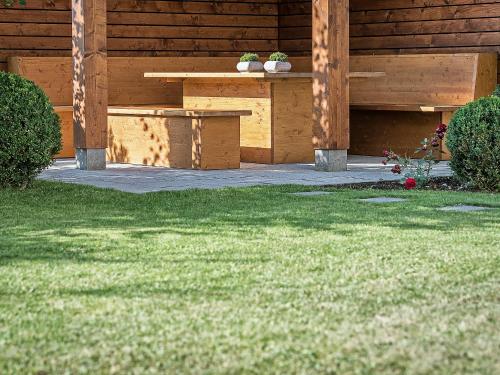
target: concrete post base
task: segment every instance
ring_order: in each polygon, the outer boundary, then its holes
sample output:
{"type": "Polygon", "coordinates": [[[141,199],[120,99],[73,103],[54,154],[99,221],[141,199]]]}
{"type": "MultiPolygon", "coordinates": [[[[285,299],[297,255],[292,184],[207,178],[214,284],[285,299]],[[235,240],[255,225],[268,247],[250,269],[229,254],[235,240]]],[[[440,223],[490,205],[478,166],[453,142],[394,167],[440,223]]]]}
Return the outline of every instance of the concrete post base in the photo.
{"type": "Polygon", "coordinates": [[[106,149],[86,149],[76,148],[76,163],[77,169],[84,170],[102,170],[106,169],[106,149]]]}
{"type": "Polygon", "coordinates": [[[347,150],[315,150],[315,169],[319,171],[329,172],[346,171],[347,169],[347,150]]]}

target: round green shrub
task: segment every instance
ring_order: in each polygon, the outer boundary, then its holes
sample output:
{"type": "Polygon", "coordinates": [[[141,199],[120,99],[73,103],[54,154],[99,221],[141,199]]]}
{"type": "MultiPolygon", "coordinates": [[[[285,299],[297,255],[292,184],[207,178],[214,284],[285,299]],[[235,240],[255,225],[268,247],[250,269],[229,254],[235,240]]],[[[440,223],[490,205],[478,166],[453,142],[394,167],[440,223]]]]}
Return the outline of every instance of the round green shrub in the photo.
{"type": "Polygon", "coordinates": [[[255,53],[246,53],[240,57],[240,62],[254,62],[259,61],[259,55],[255,53]]]}
{"type": "Polygon", "coordinates": [[[497,85],[495,90],[494,91],[493,96],[495,96],[500,97],[500,85],[497,85]]]}
{"type": "Polygon", "coordinates": [[[446,144],[451,154],[451,167],[458,179],[463,182],[484,190],[500,191],[500,97],[492,96],[479,99],[459,109],[450,122],[447,137],[446,144]]]}
{"type": "Polygon", "coordinates": [[[280,52],[273,52],[269,57],[269,61],[287,62],[288,60],[288,55],[284,53],[280,52]]]}
{"type": "Polygon", "coordinates": [[[32,82],[17,75],[0,71],[0,187],[11,187],[24,188],[29,185],[38,174],[52,163],[54,155],[61,150],[61,139],[60,120],[49,100],[43,91],[32,82]]]}

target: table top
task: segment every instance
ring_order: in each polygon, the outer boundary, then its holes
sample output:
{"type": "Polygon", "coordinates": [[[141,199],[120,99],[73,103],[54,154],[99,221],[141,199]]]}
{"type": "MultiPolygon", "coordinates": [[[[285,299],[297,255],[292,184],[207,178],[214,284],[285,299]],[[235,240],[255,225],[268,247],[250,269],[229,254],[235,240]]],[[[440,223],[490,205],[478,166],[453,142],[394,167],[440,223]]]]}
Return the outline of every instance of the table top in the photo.
{"type": "MultiPolygon", "coordinates": [[[[150,78],[159,78],[176,80],[193,79],[245,79],[268,80],[299,79],[306,79],[311,80],[313,77],[313,73],[302,72],[278,73],[257,72],[245,73],[232,72],[220,73],[194,72],[146,72],[143,77],[150,78]]],[[[349,78],[370,78],[383,77],[387,74],[384,72],[349,72],[349,78]]]]}

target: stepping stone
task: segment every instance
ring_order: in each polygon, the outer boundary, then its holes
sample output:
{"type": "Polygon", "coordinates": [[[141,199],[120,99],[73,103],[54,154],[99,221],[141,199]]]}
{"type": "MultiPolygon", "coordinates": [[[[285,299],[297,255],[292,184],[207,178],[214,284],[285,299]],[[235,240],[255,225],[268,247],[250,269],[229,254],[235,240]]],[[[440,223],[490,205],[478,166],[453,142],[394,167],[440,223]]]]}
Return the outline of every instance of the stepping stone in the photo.
{"type": "Polygon", "coordinates": [[[381,197],[375,197],[377,198],[359,199],[362,201],[370,203],[394,203],[406,201],[406,199],[399,198],[381,197]]]}
{"type": "Polygon", "coordinates": [[[317,191],[313,191],[311,192],[305,192],[291,193],[291,195],[307,197],[312,196],[321,196],[333,194],[331,192],[317,191]]]}
{"type": "Polygon", "coordinates": [[[479,206],[463,205],[456,205],[454,206],[449,206],[440,208],[438,209],[442,211],[461,212],[472,212],[489,210],[492,208],[479,206]]]}

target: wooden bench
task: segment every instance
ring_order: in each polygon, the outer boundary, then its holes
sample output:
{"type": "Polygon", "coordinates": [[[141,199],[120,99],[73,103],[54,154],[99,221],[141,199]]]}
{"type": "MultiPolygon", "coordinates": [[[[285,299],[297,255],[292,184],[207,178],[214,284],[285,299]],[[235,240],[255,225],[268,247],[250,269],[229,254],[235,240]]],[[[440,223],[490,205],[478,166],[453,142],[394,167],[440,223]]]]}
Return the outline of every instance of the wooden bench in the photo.
{"type": "Polygon", "coordinates": [[[108,111],[109,141],[107,152],[108,160],[115,162],[190,169],[240,169],[240,116],[251,116],[251,111],[188,110],[167,108],[163,109],[139,107],[110,107],[108,111]]]}
{"type": "MultiPolygon", "coordinates": [[[[144,79],[144,73],[152,71],[203,71],[206,67],[206,59],[200,58],[149,58],[128,58],[114,57],[108,59],[109,99],[109,106],[114,109],[143,106],[149,109],[153,107],[159,109],[182,107],[182,84],[178,83],[165,84],[159,81],[144,79]]],[[[72,62],[70,57],[10,57],[8,61],[8,70],[23,76],[33,81],[43,89],[52,102],[56,111],[61,116],[63,141],[63,150],[57,157],[74,157],[72,115],[72,62]]],[[[233,71],[238,58],[215,57],[210,59],[210,69],[217,71],[233,71]]],[[[234,111],[229,111],[223,118],[233,117],[234,111]]],[[[212,119],[205,122],[213,122],[213,116],[203,116],[212,119]]],[[[122,113],[121,120],[127,122],[122,113]]],[[[117,132],[115,120],[114,125],[114,131],[117,132]]],[[[110,142],[110,147],[114,146],[110,142]]]]}
{"type": "Polygon", "coordinates": [[[447,124],[456,110],[466,104],[480,97],[489,95],[493,92],[497,79],[497,55],[488,53],[470,53],[464,54],[379,55],[375,56],[351,56],[351,70],[370,71],[385,71],[387,76],[375,79],[359,80],[352,80],[350,86],[351,124],[351,153],[366,155],[380,155],[383,149],[392,148],[395,152],[412,154],[423,138],[430,136],[438,124],[443,123],[447,124]]]}

